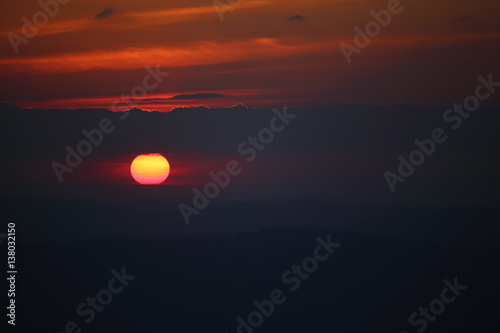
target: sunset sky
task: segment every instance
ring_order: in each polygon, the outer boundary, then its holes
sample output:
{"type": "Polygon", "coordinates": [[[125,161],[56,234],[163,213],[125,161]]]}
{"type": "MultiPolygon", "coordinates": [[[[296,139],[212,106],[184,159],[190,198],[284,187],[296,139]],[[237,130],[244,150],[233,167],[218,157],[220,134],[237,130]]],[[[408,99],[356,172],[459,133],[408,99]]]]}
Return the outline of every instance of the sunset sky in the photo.
{"type": "MultiPolygon", "coordinates": [[[[36,36],[21,44],[17,55],[8,38],[10,31],[22,36],[23,16],[31,20],[40,8],[35,0],[22,0],[14,2],[1,2],[1,11],[10,13],[0,21],[0,69],[2,76],[0,87],[0,99],[22,107],[65,108],[93,107],[113,109],[112,102],[142,83],[148,67],[159,67],[170,75],[143,99],[136,101],[141,109],[167,111],[174,107],[199,105],[225,107],[241,104],[248,106],[280,106],[323,105],[357,103],[370,104],[393,104],[446,105],[461,101],[474,90],[477,76],[498,72],[500,55],[500,25],[497,0],[480,0],[466,3],[447,0],[436,2],[422,0],[401,2],[403,9],[379,35],[348,64],[339,47],[342,40],[352,44],[356,26],[363,28],[372,18],[369,11],[387,9],[387,1],[301,0],[244,0],[231,11],[226,11],[222,22],[210,0],[173,1],[117,1],[73,0],[62,6],[46,26],[41,26],[36,36]]],[[[500,104],[498,95],[486,103],[493,105],[500,104]]],[[[127,108],[122,104],[114,109],[127,108]]]]}
{"type": "Polygon", "coordinates": [[[500,241],[500,0],[1,0],[0,9],[0,113],[0,247],[5,244],[4,261],[9,277],[4,282],[3,320],[17,316],[13,332],[93,332],[271,333],[392,332],[486,333],[497,332],[500,309],[500,241]]]}

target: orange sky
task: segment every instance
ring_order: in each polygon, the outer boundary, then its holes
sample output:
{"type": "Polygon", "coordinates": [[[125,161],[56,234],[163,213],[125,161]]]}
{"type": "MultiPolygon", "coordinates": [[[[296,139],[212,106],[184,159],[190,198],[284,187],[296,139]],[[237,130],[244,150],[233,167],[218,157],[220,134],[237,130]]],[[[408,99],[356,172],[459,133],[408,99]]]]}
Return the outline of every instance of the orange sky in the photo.
{"type": "MultiPolygon", "coordinates": [[[[0,99],[25,107],[97,107],[110,108],[113,101],[143,82],[146,67],[159,65],[170,75],[144,99],[134,101],[142,108],[165,111],[177,106],[229,106],[241,103],[250,106],[268,106],[352,103],[387,104],[398,103],[427,104],[448,104],[461,101],[475,85],[476,76],[499,72],[500,46],[500,24],[497,16],[500,6],[497,0],[486,0],[459,2],[448,0],[436,2],[426,0],[402,1],[403,9],[360,54],[354,54],[352,64],[347,63],[339,47],[342,40],[353,44],[354,26],[362,27],[372,19],[369,11],[387,9],[387,1],[291,0],[244,0],[231,11],[226,11],[222,22],[210,0],[178,1],[119,1],[71,0],[60,8],[27,44],[20,44],[17,55],[8,38],[9,31],[22,36],[23,17],[31,18],[41,9],[35,0],[21,0],[14,2],[2,2],[0,9],[8,14],[0,23],[0,71],[2,78],[0,85],[0,99]],[[220,94],[216,97],[182,100],[173,96],[200,93],[220,94]],[[94,16],[107,8],[113,8],[112,14],[98,20],[94,16]],[[288,20],[299,14],[303,20],[288,20]]],[[[498,99],[488,102],[499,104],[498,99]]]]}

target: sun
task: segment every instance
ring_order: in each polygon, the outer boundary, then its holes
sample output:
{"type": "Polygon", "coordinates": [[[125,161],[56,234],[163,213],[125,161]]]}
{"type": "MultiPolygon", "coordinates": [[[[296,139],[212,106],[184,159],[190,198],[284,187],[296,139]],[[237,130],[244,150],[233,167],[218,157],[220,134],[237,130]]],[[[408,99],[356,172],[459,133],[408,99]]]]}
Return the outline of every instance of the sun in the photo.
{"type": "Polygon", "coordinates": [[[130,167],[130,171],[132,176],[139,184],[148,185],[155,185],[160,184],[166,180],[170,172],[170,165],[166,158],[160,154],[154,153],[156,154],[142,154],[137,156],[132,162],[130,167]]]}

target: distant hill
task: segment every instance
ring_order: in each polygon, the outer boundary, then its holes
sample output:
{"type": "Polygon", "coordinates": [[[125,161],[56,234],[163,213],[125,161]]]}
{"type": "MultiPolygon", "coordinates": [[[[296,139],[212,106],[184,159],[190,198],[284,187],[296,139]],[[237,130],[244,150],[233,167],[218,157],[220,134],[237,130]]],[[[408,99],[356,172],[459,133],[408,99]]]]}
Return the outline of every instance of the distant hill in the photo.
{"type": "Polygon", "coordinates": [[[471,250],[438,246],[427,243],[392,238],[310,228],[290,229],[276,228],[234,236],[188,237],[170,240],[131,238],[107,238],[99,240],[25,245],[19,247],[18,320],[20,332],[61,332],[68,321],[75,320],[84,332],[201,332],[236,333],[238,315],[244,317],[255,310],[252,301],[268,299],[272,290],[281,288],[287,300],[276,307],[274,313],[255,332],[325,333],[330,332],[417,332],[408,323],[408,317],[421,306],[427,307],[431,300],[440,297],[444,279],[452,280],[458,276],[458,283],[469,286],[428,328],[428,332],[495,332],[497,327],[498,301],[500,296],[498,250],[471,250]],[[135,277],[122,292],[114,295],[112,302],[87,325],[75,311],[76,306],[106,287],[113,276],[110,272],[113,268],[119,271],[126,267],[126,273],[135,277]],[[282,280],[283,273],[313,254],[319,236],[325,239],[330,233],[333,242],[342,244],[294,292],[282,280]]]}

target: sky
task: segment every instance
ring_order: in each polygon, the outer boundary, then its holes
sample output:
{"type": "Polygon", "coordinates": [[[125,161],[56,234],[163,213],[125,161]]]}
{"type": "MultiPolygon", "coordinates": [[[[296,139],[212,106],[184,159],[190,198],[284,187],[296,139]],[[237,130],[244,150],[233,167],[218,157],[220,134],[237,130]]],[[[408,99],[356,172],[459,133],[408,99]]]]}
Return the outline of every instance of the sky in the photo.
{"type": "Polygon", "coordinates": [[[0,104],[0,239],[8,248],[8,310],[11,318],[15,285],[18,332],[261,332],[423,332],[429,324],[429,332],[498,332],[500,201],[500,36],[500,0],[0,0],[0,104]],[[155,161],[146,165],[140,173],[160,175],[163,182],[148,186],[136,175],[136,162],[153,157],[162,162],[160,172],[155,161]],[[272,296],[282,289],[289,300],[284,305],[272,296]],[[299,293],[288,286],[291,280],[305,283],[299,293]],[[119,281],[128,288],[116,293],[111,286],[119,281]],[[457,305],[443,297],[443,291],[457,299],[457,305]],[[264,324],[250,320],[260,315],[264,324]]]}
{"type": "MultiPolygon", "coordinates": [[[[461,1],[402,1],[399,14],[392,14],[390,23],[348,62],[340,47],[342,42],[354,44],[355,26],[363,30],[366,24],[374,19],[370,13],[388,9],[388,1],[299,0],[244,0],[235,4],[220,17],[211,0],[174,1],[116,1],[72,0],[58,6],[46,24],[39,27],[35,36],[13,46],[12,33],[23,37],[24,16],[31,22],[41,9],[36,0],[22,0],[14,2],[1,2],[0,11],[10,13],[0,21],[0,71],[2,75],[0,86],[0,100],[22,107],[53,108],[103,108],[121,110],[128,107],[112,103],[123,94],[130,95],[134,88],[142,85],[148,66],[170,73],[159,85],[134,101],[141,109],[169,111],[173,108],[194,106],[225,107],[240,104],[265,107],[352,104],[390,104],[449,105],[460,101],[474,89],[478,76],[499,72],[500,22],[497,15],[499,7],[497,0],[461,1]]],[[[495,96],[485,104],[500,105],[499,97],[495,96]]]]}
{"type": "MultiPolygon", "coordinates": [[[[264,200],[318,200],[331,204],[422,206],[480,205],[499,208],[499,196],[493,193],[500,183],[497,175],[499,83],[491,83],[489,96],[480,102],[479,112],[449,115],[447,109],[477,93],[478,77],[500,82],[500,24],[497,19],[498,3],[492,0],[466,1],[352,1],[243,0],[232,4],[201,0],[181,1],[100,1],[64,0],[43,2],[23,0],[0,5],[9,15],[0,21],[0,83],[1,149],[4,162],[0,169],[1,197],[23,202],[29,198],[91,200],[118,202],[150,200],[176,205],[192,200],[194,187],[203,187],[210,179],[209,172],[224,169],[228,160],[240,161],[245,170],[219,198],[217,202],[264,200]],[[397,195],[388,184],[386,172],[399,172],[399,156],[408,157],[416,148],[415,140],[425,140],[440,126],[450,138],[436,149],[436,154],[408,180],[397,184],[397,195]],[[171,163],[171,175],[160,187],[137,186],[128,169],[135,155],[153,153],[163,154],[171,163]],[[275,136],[253,163],[248,162],[237,147],[269,126],[275,111],[284,113],[287,107],[300,119],[275,136]],[[68,163],[68,148],[78,149],[88,139],[84,132],[98,128],[103,119],[110,119],[116,130],[104,136],[75,170],[59,172],[54,163],[68,163]],[[378,16],[384,18],[378,33],[369,32],[378,16]],[[44,23],[40,4],[50,4],[44,23]],[[40,26],[34,31],[28,27],[34,19],[40,26]],[[457,128],[451,125],[457,117],[464,124],[457,128]],[[126,118],[120,113],[135,107],[126,118]],[[357,50],[347,54],[345,45],[357,50]],[[367,37],[357,37],[362,30],[367,37]]],[[[175,205],[175,218],[181,218],[175,205]]]]}

